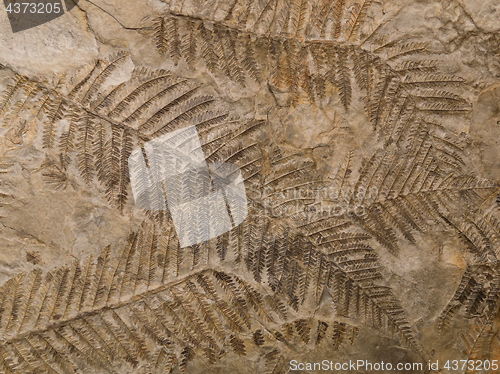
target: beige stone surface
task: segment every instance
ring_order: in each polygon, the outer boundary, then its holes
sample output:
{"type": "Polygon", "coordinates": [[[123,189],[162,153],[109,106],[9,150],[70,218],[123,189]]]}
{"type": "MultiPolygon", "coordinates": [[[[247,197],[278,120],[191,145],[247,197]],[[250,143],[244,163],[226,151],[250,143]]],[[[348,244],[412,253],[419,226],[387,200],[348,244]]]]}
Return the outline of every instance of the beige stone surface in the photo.
{"type": "MultiPolygon", "coordinates": [[[[294,370],[290,360],[303,363],[365,361],[418,365],[407,373],[498,372],[445,368],[455,360],[493,361],[500,359],[499,311],[500,303],[500,64],[500,6],[497,1],[447,0],[404,1],[322,0],[284,1],[168,0],[81,0],[68,14],[35,28],[12,34],[3,2],[0,6],[0,309],[0,373],[317,373],[312,367],[294,370]],[[244,222],[224,235],[190,247],[180,248],[169,212],[139,210],[130,189],[128,155],[162,133],[196,125],[207,161],[237,164],[245,180],[249,214],[244,222]],[[425,366],[439,360],[439,369],[425,366]]],[[[398,372],[359,368],[352,373],[398,372]]],[[[196,183],[196,175],[186,173],[183,177],[196,183]]]]}

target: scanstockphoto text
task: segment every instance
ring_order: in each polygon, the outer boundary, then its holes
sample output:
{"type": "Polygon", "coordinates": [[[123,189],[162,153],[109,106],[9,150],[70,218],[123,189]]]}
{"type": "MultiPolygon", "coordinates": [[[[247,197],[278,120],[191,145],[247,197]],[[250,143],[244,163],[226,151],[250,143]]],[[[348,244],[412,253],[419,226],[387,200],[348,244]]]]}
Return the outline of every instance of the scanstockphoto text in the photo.
{"type": "MultiPolygon", "coordinates": [[[[384,372],[389,371],[423,371],[425,364],[416,362],[412,363],[408,362],[404,363],[400,362],[395,364],[388,362],[381,361],[379,362],[373,362],[366,360],[352,360],[340,362],[337,362],[326,359],[319,362],[303,362],[296,360],[290,360],[289,365],[291,371],[303,370],[312,371],[350,372],[355,372],[367,370],[374,371],[380,371],[384,372]]],[[[427,367],[433,367],[433,365],[429,362],[427,367]]]]}
{"type": "Polygon", "coordinates": [[[383,199],[388,196],[384,194],[379,195],[379,191],[375,186],[367,190],[363,186],[356,189],[348,187],[340,188],[333,186],[318,186],[313,183],[307,183],[299,187],[282,189],[277,189],[265,186],[261,188],[257,185],[253,185],[247,186],[247,194],[254,201],[259,201],[262,205],[265,214],[274,218],[281,218],[300,215],[304,219],[311,222],[321,218],[331,217],[354,216],[361,217],[365,215],[366,208],[379,199],[383,199]]]}

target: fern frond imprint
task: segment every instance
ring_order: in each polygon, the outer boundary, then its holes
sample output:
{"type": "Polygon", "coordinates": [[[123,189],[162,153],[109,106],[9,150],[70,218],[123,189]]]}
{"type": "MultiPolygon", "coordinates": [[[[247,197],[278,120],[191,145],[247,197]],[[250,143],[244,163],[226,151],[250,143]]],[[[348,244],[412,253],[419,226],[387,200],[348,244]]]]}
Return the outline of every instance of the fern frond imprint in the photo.
{"type": "MultiPolygon", "coordinates": [[[[307,319],[294,319],[286,313],[283,298],[290,298],[295,303],[295,296],[292,292],[302,292],[288,280],[282,279],[284,293],[264,296],[255,283],[223,271],[203,267],[179,277],[171,259],[179,245],[173,230],[158,232],[159,227],[145,223],[138,233],[133,233],[119,253],[114,253],[108,245],[94,262],[90,256],[83,264],[77,260],[71,265],[44,274],[38,268],[27,274],[18,274],[0,288],[1,318],[0,327],[3,339],[0,343],[4,367],[7,372],[38,371],[51,367],[54,372],[72,372],[83,365],[99,368],[112,372],[122,364],[147,369],[152,362],[183,370],[195,352],[204,352],[211,362],[218,359],[224,349],[229,348],[239,355],[247,355],[245,346],[251,339],[258,347],[269,339],[283,343],[284,350],[292,340],[315,346],[325,341],[332,341],[337,350],[347,336],[352,344],[359,328],[335,321],[307,319]],[[252,326],[265,326],[270,335],[252,326]]],[[[365,318],[378,319],[381,324],[373,327],[394,329],[404,336],[409,337],[397,310],[382,301],[380,292],[372,299],[374,290],[369,295],[362,292],[359,296],[365,318]]],[[[290,238],[288,251],[294,258],[283,264],[284,258],[278,255],[283,270],[302,257],[300,239],[290,238]]],[[[333,287],[347,297],[340,278],[336,275],[333,287]]],[[[355,295],[361,290],[352,283],[355,295]]],[[[351,308],[345,307],[343,315],[347,316],[351,308]]]]}
{"type": "MultiPolygon", "coordinates": [[[[351,343],[356,337],[358,328],[334,321],[316,321],[312,319],[293,319],[286,311],[283,299],[293,296],[293,289],[300,291],[288,281],[283,282],[284,287],[293,287],[287,291],[264,296],[258,288],[258,283],[246,281],[242,277],[207,267],[202,267],[179,277],[172,259],[179,245],[173,229],[159,232],[159,227],[145,222],[138,233],[131,234],[128,241],[117,254],[107,246],[94,262],[90,256],[83,264],[77,260],[71,265],[44,274],[38,268],[27,274],[18,274],[0,288],[0,330],[3,338],[0,344],[4,367],[7,372],[38,371],[51,367],[54,372],[72,372],[83,365],[115,372],[117,367],[124,364],[147,369],[153,361],[156,365],[179,366],[182,371],[195,352],[204,352],[211,362],[221,355],[223,349],[229,348],[239,355],[246,355],[245,345],[251,340],[259,346],[269,339],[284,342],[295,339],[301,343],[317,345],[325,340],[332,341],[337,349],[347,335],[351,343]],[[274,331],[270,335],[252,326],[267,326],[266,331],[274,331]]],[[[377,301],[366,294],[360,294],[366,318],[388,318],[383,324],[391,325],[404,336],[409,337],[397,310],[389,308],[377,292],[377,301]]],[[[297,260],[304,255],[296,252],[302,247],[296,239],[291,238],[289,251],[297,260]]],[[[336,285],[339,292],[344,287],[337,276],[336,285]]],[[[284,270],[289,266],[280,259],[284,270]]]]}
{"type": "MultiPolygon", "coordinates": [[[[43,120],[42,139],[44,148],[50,150],[61,159],[60,170],[45,171],[44,178],[60,188],[65,185],[64,171],[73,160],[75,152],[77,167],[84,182],[91,187],[94,181],[98,181],[109,201],[123,211],[128,197],[129,181],[128,159],[133,149],[139,147],[149,140],[176,129],[188,126],[195,126],[201,130],[217,129],[229,119],[227,112],[214,109],[216,100],[211,96],[198,94],[200,86],[183,78],[177,77],[165,70],[151,71],[144,68],[136,68],[130,79],[118,85],[109,87],[105,85],[107,79],[127,61],[128,54],[119,53],[104,60],[100,60],[53,89],[19,75],[13,77],[13,81],[4,92],[2,98],[2,109],[5,113],[6,123],[10,123],[12,118],[23,111],[35,107],[37,114],[43,120]]],[[[218,153],[229,150],[229,144],[222,144],[223,137],[217,142],[208,139],[206,145],[219,143],[218,153]]],[[[227,135],[224,140],[229,141],[233,136],[227,135]]],[[[253,166],[258,165],[258,161],[253,160],[253,166]]]]}
{"type": "MultiPolygon", "coordinates": [[[[46,156],[39,169],[44,180],[56,189],[99,188],[110,202],[126,215],[131,185],[128,160],[135,149],[143,162],[136,167],[142,176],[134,185],[137,205],[148,208],[146,221],[117,252],[111,244],[98,255],[44,273],[39,269],[14,276],[0,287],[0,371],[10,373],[73,373],[88,367],[110,372],[132,371],[148,372],[188,371],[191,360],[200,356],[212,365],[229,352],[240,357],[259,349],[264,372],[285,374],[292,349],[305,350],[328,343],[336,350],[355,341],[361,328],[374,329],[420,355],[422,351],[402,304],[385,283],[378,252],[387,250],[397,256],[404,243],[419,244],[419,233],[438,228],[455,233],[471,257],[454,296],[437,321],[438,329],[444,334],[458,312],[471,321],[472,328],[462,335],[468,358],[486,359],[499,311],[500,220],[490,203],[498,204],[498,185],[466,172],[465,141],[438,122],[442,117],[463,118],[472,107],[458,92],[465,79],[440,72],[438,61],[429,59],[427,43],[393,41],[377,46],[366,43],[364,21],[370,17],[372,1],[304,0],[229,1],[209,0],[184,7],[184,1],[168,2],[168,12],[153,21],[156,48],[172,66],[195,69],[204,64],[209,73],[250,89],[255,82],[289,94],[287,104],[330,102],[344,113],[364,107],[367,128],[373,128],[378,138],[374,152],[362,161],[349,151],[331,181],[325,180],[311,154],[263,139],[258,133],[265,121],[233,118],[199,83],[164,70],[137,69],[127,74],[128,55],[124,51],[96,61],[51,86],[13,72],[0,98],[0,113],[6,141],[20,146],[32,120],[41,122],[40,140],[46,156]],[[148,142],[192,125],[200,136],[203,158],[212,164],[234,163],[241,171],[249,201],[236,207],[239,213],[249,211],[244,223],[215,238],[184,247],[175,233],[174,214],[167,213],[168,200],[183,192],[194,200],[204,195],[184,181],[189,179],[211,191],[214,186],[190,169],[179,183],[153,185],[151,171],[162,162],[160,153],[147,152],[148,142]],[[330,317],[311,315],[311,306],[321,308],[327,299],[330,317]],[[82,183],[70,174],[77,170],[82,183]],[[359,174],[353,167],[361,163],[359,174]],[[203,3],[206,9],[195,11],[203,3]]],[[[201,222],[211,218],[201,210],[191,215],[201,222]]],[[[205,237],[197,228],[186,232],[188,238],[205,237]]],[[[0,162],[0,173],[14,165],[0,162]]]]}
{"type": "MultiPolygon", "coordinates": [[[[154,238],[157,234],[154,226],[145,225],[139,233],[131,235],[121,254],[115,257],[107,246],[94,263],[90,257],[84,264],[77,260],[70,266],[44,274],[39,270],[17,275],[1,287],[1,347],[4,369],[8,372],[43,371],[50,367],[53,372],[73,372],[82,364],[113,372],[120,361],[126,361],[130,366],[147,365],[158,355],[166,355],[171,365],[190,359],[183,356],[186,349],[205,349],[218,356],[223,346],[230,345],[240,354],[245,354],[244,342],[235,335],[227,333],[226,324],[234,331],[248,332],[253,310],[271,321],[279,320],[272,310],[255,301],[263,298],[255,288],[236,276],[211,269],[203,269],[177,279],[165,274],[170,267],[162,265],[153,254],[162,247],[154,238]],[[156,347],[152,352],[150,342],[156,347]]],[[[167,257],[175,247],[175,243],[167,248],[167,257]]],[[[174,241],[176,237],[171,234],[168,239],[174,241]]]]}
{"type": "MultiPolygon", "coordinates": [[[[323,98],[326,86],[332,85],[338,88],[340,99],[346,110],[350,107],[354,90],[350,78],[354,76],[360,96],[370,120],[382,139],[389,142],[399,139],[411,118],[420,114],[428,116],[434,114],[461,116],[471,110],[470,104],[449,89],[463,84],[465,80],[456,76],[441,74],[437,71],[437,61],[426,59],[427,45],[422,42],[390,42],[369,52],[364,45],[350,42],[372,1],[356,2],[348,11],[343,0],[338,0],[333,5],[333,1],[307,2],[301,1],[283,4],[279,1],[269,1],[264,7],[251,1],[244,5],[237,6],[238,14],[231,8],[222,19],[208,16],[204,18],[172,9],[169,14],[155,21],[155,37],[159,53],[169,53],[162,41],[169,38],[167,31],[160,26],[174,19],[182,39],[194,44],[193,39],[202,47],[199,56],[194,48],[186,48],[173,61],[176,65],[179,59],[184,59],[190,67],[194,59],[203,60],[211,73],[224,75],[240,85],[246,85],[252,81],[260,82],[267,77],[271,83],[281,90],[287,90],[291,97],[291,105],[297,104],[304,93],[311,101],[323,98]],[[340,19],[347,16],[345,33],[347,41],[339,38],[341,27],[340,19]],[[263,19],[268,19],[271,23],[267,28],[263,27],[263,19]],[[246,26],[250,19],[255,20],[254,27],[246,26]],[[331,28],[332,37],[326,37],[326,30],[331,28]],[[194,24],[198,24],[199,33],[194,32],[194,24]],[[311,17],[304,25],[304,17],[311,17]],[[250,17],[256,10],[256,18],[250,17]],[[246,7],[244,12],[239,6],[246,7]]],[[[220,2],[215,2],[215,13],[220,2]]]]}

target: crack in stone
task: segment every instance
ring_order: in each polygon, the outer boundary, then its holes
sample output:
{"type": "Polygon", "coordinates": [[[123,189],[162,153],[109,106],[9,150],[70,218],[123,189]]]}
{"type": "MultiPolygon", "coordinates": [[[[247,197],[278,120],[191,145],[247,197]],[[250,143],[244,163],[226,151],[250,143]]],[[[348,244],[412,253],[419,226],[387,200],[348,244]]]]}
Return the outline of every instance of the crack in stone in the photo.
{"type": "MultiPolygon", "coordinates": [[[[122,23],[112,14],[93,2],[88,0],[85,0],[85,1],[109,16],[110,17],[125,30],[130,30],[134,31],[141,30],[153,30],[152,26],[144,27],[130,27],[126,26],[122,23]]],[[[88,20],[88,15],[86,10],[82,9],[80,5],[77,3],[75,3],[76,7],[77,7],[81,10],[86,13],[88,20]]]]}

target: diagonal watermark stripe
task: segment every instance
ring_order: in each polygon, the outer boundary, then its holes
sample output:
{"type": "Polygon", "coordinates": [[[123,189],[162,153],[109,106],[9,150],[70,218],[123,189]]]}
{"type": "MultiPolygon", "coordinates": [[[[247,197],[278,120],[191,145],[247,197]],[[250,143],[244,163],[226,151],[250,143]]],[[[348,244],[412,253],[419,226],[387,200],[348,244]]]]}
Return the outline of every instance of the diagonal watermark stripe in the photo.
{"type": "Polygon", "coordinates": [[[78,2],[78,0],[30,0],[4,0],[5,8],[8,16],[12,31],[15,33],[39,26],[43,24],[51,21],[63,15],[71,10],[78,2]]]}
{"type": "Polygon", "coordinates": [[[184,247],[204,242],[225,233],[243,222],[247,215],[247,201],[243,177],[239,168],[235,165],[224,163],[215,163],[207,165],[195,126],[185,128],[169,133],[146,143],[143,149],[137,149],[132,152],[128,160],[132,190],[136,205],[143,209],[156,211],[169,209],[181,246],[184,247]]]}

